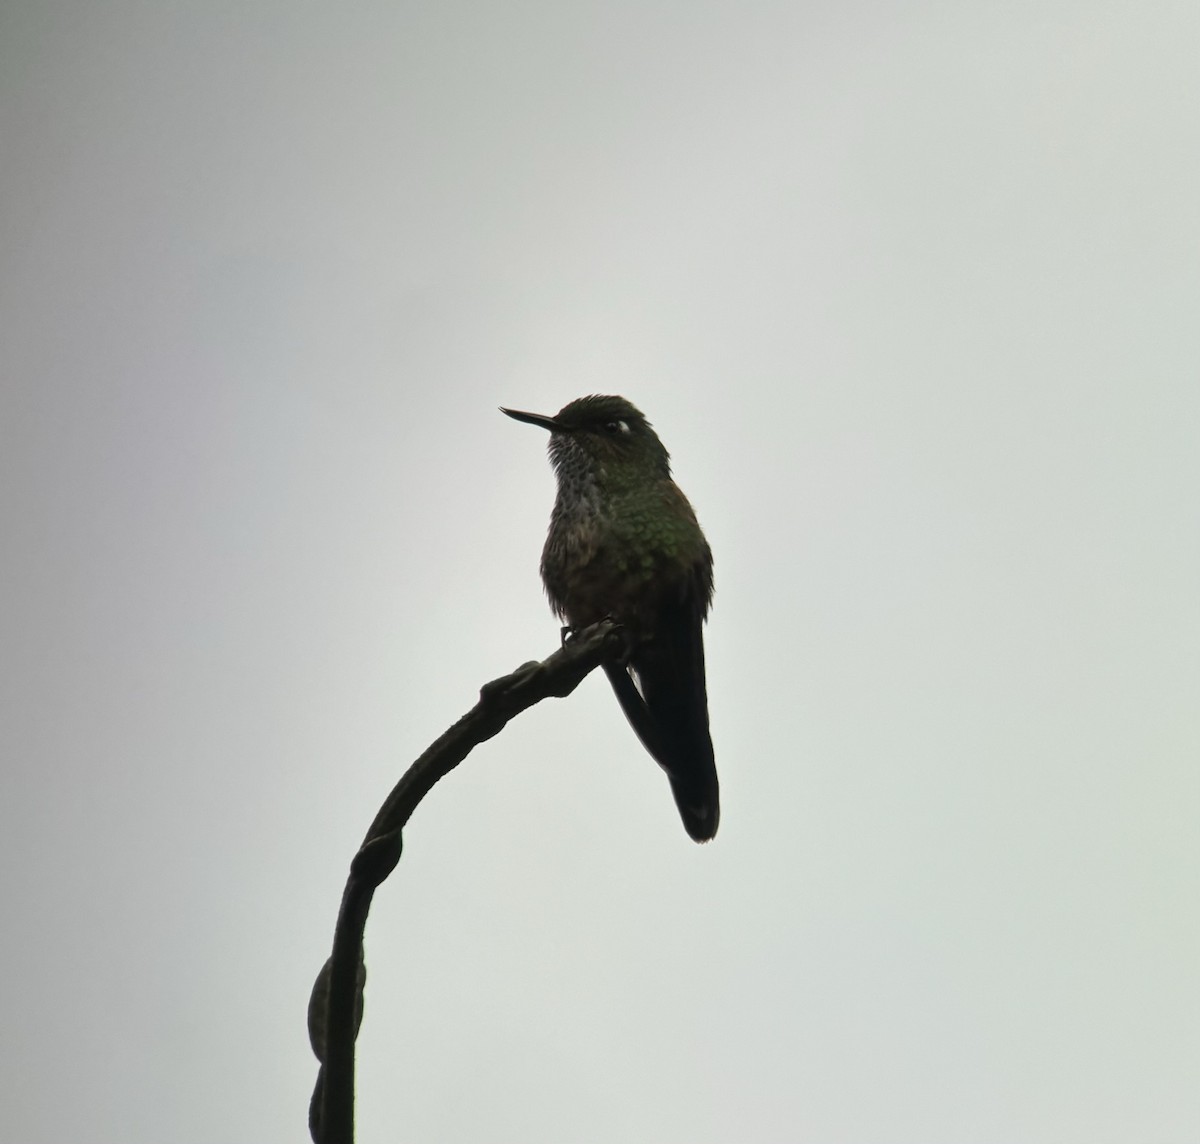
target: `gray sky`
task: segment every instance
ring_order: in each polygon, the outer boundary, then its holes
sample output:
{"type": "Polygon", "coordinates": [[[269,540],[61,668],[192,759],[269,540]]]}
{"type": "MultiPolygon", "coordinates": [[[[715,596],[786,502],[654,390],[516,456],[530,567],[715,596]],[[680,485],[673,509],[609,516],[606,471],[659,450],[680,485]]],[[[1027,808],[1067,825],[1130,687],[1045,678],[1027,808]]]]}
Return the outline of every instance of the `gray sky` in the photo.
{"type": "Polygon", "coordinates": [[[497,404],[551,412],[583,392],[625,393],[656,423],[716,552],[717,597],[708,635],[711,716],[724,797],[720,836],[701,849],[683,834],[665,780],[627,728],[602,677],[527,714],[470,758],[419,810],[368,926],[368,1009],[359,1049],[361,1140],[893,1144],[1193,1144],[1200,1136],[1200,529],[1200,51],[1195,4],[282,4],[43,3],[0,13],[0,503],[3,549],[0,877],[5,918],[1,1138],[28,1144],[206,1144],[301,1140],[314,1075],[303,1018],[353,849],[400,770],[474,701],[477,686],[558,644],[535,570],[554,490],[541,434],[503,419],[497,404]]]}

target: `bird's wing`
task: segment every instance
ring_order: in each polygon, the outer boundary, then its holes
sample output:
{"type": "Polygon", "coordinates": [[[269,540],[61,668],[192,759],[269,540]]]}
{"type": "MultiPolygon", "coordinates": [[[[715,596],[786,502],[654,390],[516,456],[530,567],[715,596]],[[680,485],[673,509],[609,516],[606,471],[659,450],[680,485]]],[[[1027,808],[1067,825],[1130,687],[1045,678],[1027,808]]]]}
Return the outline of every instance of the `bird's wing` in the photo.
{"type": "Polygon", "coordinates": [[[705,567],[687,578],[662,601],[657,613],[653,637],[634,648],[627,668],[608,664],[605,669],[625,715],[648,751],[667,773],[686,829],[699,842],[714,836],[719,819],[719,790],[708,719],[702,626],[711,590],[711,574],[705,567]]]}

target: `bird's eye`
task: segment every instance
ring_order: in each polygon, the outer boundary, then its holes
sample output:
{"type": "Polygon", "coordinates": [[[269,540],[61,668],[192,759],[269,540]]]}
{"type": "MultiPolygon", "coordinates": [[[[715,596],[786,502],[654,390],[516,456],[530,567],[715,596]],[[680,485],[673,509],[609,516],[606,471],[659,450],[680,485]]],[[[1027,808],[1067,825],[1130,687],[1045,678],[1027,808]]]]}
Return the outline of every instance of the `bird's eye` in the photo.
{"type": "Polygon", "coordinates": [[[610,435],[614,435],[628,433],[628,426],[626,422],[622,420],[611,420],[603,423],[603,428],[606,433],[610,435]]]}

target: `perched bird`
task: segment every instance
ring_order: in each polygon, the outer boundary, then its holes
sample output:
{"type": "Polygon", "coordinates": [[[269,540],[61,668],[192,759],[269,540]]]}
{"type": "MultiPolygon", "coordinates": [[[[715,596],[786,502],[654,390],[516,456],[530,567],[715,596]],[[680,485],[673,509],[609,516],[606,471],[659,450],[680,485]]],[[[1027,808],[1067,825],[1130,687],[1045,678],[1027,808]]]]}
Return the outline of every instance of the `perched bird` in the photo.
{"type": "Polygon", "coordinates": [[[719,788],[709,727],[702,628],[713,593],[713,557],[690,504],[671,478],[668,452],[642,413],[623,397],[592,395],[572,401],[553,417],[502,408],[509,417],[550,430],[549,454],[557,479],[557,496],[541,561],[541,574],[552,609],[574,630],[611,616],[625,627],[632,648],[626,664],[604,666],[624,713],[648,751],[666,772],[686,831],[698,843],[713,839],[719,823],[719,788]]]}

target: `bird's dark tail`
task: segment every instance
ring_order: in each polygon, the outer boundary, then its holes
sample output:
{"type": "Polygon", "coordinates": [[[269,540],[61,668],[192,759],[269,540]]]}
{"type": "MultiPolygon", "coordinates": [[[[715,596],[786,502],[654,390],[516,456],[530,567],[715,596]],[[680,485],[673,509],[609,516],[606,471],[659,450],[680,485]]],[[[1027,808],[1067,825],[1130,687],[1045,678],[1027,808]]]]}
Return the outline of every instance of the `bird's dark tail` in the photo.
{"type": "Polygon", "coordinates": [[[604,667],[624,713],[645,747],[666,772],[687,834],[700,843],[714,838],[719,824],[719,788],[708,718],[701,613],[691,600],[685,599],[659,614],[654,637],[634,648],[628,667],[609,664],[604,667]]]}

